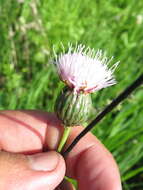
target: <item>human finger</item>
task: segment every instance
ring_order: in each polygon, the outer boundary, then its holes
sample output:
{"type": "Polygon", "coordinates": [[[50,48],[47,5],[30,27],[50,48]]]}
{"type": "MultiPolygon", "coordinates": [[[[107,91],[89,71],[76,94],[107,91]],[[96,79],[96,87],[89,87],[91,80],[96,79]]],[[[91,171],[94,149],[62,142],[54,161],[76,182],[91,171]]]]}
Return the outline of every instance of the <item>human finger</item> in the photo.
{"type": "Polygon", "coordinates": [[[38,153],[34,155],[30,155],[30,156],[19,154],[9,153],[2,151],[0,153],[0,189],[7,190],[11,189],[12,190],[20,190],[24,189],[33,190],[54,190],[63,179],[63,178],[65,174],[65,164],[64,160],[61,155],[53,151],[52,151],[45,153],[38,153]]]}
{"type": "Polygon", "coordinates": [[[42,111],[28,111],[22,110],[14,111],[9,110],[5,111],[0,111],[0,150],[4,150],[6,151],[19,153],[30,154],[38,152],[42,152],[42,151],[47,149],[47,148],[50,143],[50,149],[56,149],[57,146],[60,139],[61,135],[63,129],[59,121],[54,114],[49,113],[42,111]]]}
{"type": "MultiPolygon", "coordinates": [[[[119,172],[119,170],[115,161],[112,155],[96,137],[90,133],[88,133],[83,137],[68,155],[66,158],[67,171],[67,175],[74,178],[78,181],[78,186],[79,190],[100,190],[121,190],[121,182],[119,172]]],[[[66,146],[68,146],[74,139],[83,129],[81,126],[73,128],[73,129],[66,146]]]]}

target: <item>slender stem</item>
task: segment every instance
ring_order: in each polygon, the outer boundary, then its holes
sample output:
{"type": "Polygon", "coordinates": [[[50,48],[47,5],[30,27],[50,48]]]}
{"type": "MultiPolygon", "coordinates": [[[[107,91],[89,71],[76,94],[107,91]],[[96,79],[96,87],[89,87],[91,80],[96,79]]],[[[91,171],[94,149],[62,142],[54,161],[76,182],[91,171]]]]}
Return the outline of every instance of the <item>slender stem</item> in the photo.
{"type": "Polygon", "coordinates": [[[108,105],[105,108],[102,112],[98,114],[96,118],[79,134],[69,146],[65,151],[65,152],[62,153],[63,156],[66,156],[73,148],[85,134],[91,130],[97,123],[105,117],[105,115],[106,115],[114,109],[112,108],[114,108],[121,102],[139,86],[142,84],[143,84],[143,74],[142,74],[136,79],[138,80],[136,80],[129,86],[118,96],[108,105]]]}
{"type": "Polygon", "coordinates": [[[58,152],[61,152],[65,144],[70,133],[71,127],[64,127],[64,131],[62,137],[60,141],[60,143],[58,147],[58,152]]]}

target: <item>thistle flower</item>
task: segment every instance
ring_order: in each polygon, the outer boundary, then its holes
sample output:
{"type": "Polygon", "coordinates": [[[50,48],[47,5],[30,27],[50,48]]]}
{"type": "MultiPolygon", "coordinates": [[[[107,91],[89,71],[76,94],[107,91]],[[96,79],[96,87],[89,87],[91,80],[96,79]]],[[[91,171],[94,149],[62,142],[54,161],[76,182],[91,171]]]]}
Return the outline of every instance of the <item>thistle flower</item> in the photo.
{"type": "Polygon", "coordinates": [[[69,44],[69,49],[67,53],[62,53],[57,59],[57,55],[56,58],[56,63],[58,71],[58,73],[62,81],[66,83],[68,86],[74,90],[74,93],[84,92],[85,93],[91,93],[101,89],[115,84],[116,82],[115,77],[114,79],[113,73],[118,64],[118,62],[114,64],[111,68],[107,68],[109,64],[112,59],[113,58],[109,59],[101,52],[103,51],[99,50],[96,53],[94,49],[86,48],[85,49],[85,45],[80,44],[74,48],[70,45],[69,44]]]}
{"type": "Polygon", "coordinates": [[[65,127],[64,133],[58,149],[59,153],[60,152],[69,134],[70,127],[75,126],[81,125],[87,121],[92,107],[92,103],[90,93],[91,93],[116,83],[113,73],[118,63],[114,64],[111,68],[107,68],[111,60],[112,59],[108,60],[106,56],[100,51],[95,52],[95,49],[85,48],[85,46],[80,44],[73,48],[72,45],[69,45],[69,49],[67,53],[61,53],[58,58],[56,54],[56,64],[59,76],[62,81],[66,83],[67,86],[64,88],[58,97],[55,106],[55,111],[58,117],[62,122],[65,127]]]}

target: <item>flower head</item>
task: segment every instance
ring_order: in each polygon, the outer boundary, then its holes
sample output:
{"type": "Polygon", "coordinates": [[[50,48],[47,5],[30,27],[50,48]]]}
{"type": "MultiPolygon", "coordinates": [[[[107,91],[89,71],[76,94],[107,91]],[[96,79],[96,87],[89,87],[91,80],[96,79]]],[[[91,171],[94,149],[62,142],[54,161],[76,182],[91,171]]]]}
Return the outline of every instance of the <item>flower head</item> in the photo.
{"type": "Polygon", "coordinates": [[[94,49],[86,48],[85,47],[85,46],[80,44],[73,48],[72,45],[69,45],[69,49],[67,53],[63,53],[58,57],[56,57],[56,63],[58,71],[58,73],[62,81],[66,83],[69,87],[74,89],[74,92],[79,93],[77,92],[91,93],[95,91],[99,90],[108,86],[114,85],[116,82],[114,78],[113,73],[118,63],[114,64],[111,68],[108,68],[108,64],[111,60],[112,59],[108,60],[106,56],[105,56],[100,49],[96,53],[94,49]]]}

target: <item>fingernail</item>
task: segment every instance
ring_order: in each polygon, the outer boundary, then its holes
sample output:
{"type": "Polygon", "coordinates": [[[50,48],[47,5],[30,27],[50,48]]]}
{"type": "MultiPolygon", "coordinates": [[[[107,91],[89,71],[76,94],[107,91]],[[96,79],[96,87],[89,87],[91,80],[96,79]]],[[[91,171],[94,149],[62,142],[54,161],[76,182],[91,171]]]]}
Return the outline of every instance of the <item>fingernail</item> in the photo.
{"type": "Polygon", "coordinates": [[[38,171],[51,171],[55,169],[57,167],[59,160],[60,157],[59,154],[53,151],[46,153],[40,153],[30,156],[28,156],[30,168],[33,170],[38,171]]]}

